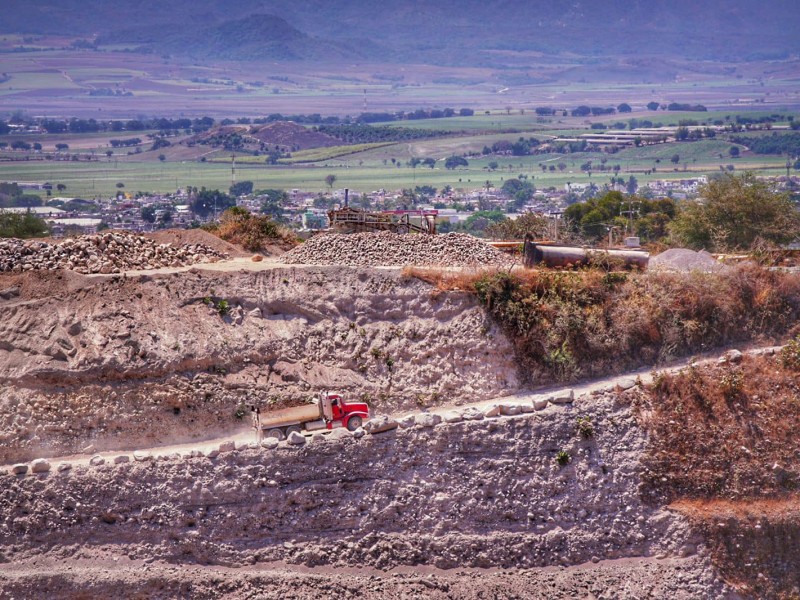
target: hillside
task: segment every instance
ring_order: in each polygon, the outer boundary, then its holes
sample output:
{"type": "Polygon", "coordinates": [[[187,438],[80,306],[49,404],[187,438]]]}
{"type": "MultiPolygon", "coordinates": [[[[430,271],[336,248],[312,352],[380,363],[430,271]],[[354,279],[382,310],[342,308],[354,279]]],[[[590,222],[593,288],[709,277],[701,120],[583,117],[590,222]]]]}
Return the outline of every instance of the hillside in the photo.
{"type": "MultiPolygon", "coordinates": [[[[711,274],[560,272],[445,267],[453,257],[475,258],[483,242],[450,234],[427,240],[389,235],[316,238],[305,250],[259,261],[239,259],[164,267],[147,244],[118,245],[119,233],[89,249],[94,262],[118,254],[150,257],[132,270],[90,276],[74,264],[55,271],[24,249],[12,251],[0,285],[0,583],[7,595],[52,597],[333,598],[349,597],[516,598],[660,598],[689,599],[790,598],[798,582],[796,426],[800,342],[749,353],[735,351],[650,372],[664,361],[735,341],[745,343],[783,336],[795,328],[800,307],[800,277],[751,265],[711,274]],[[256,403],[264,411],[302,403],[324,389],[369,404],[371,415],[364,427],[308,430],[255,442],[247,407],[256,403]],[[384,264],[425,264],[431,255],[440,269],[388,268],[384,264]],[[605,375],[567,387],[553,382],[605,375]],[[645,371],[606,376],[645,363],[645,371]],[[307,264],[338,257],[327,267],[307,264]]],[[[209,237],[195,232],[182,240],[201,243],[209,237]]]]}
{"type": "Polygon", "coordinates": [[[538,1],[527,3],[441,0],[433,4],[410,0],[376,6],[367,11],[359,0],[311,1],[298,6],[287,0],[249,0],[232,5],[219,0],[179,1],[168,4],[122,0],[111,7],[101,0],[27,3],[23,0],[8,0],[1,29],[5,32],[50,33],[69,31],[88,36],[113,31],[116,42],[134,40],[156,50],[190,55],[237,59],[270,58],[283,60],[350,59],[356,56],[453,64],[531,65],[537,61],[535,53],[576,55],[586,57],[652,54],[685,58],[736,59],[787,55],[800,49],[800,40],[795,33],[800,25],[800,8],[790,0],[778,0],[768,3],[747,0],[701,3],[679,0],[668,1],[616,0],[600,7],[584,2],[565,4],[538,1]]]}

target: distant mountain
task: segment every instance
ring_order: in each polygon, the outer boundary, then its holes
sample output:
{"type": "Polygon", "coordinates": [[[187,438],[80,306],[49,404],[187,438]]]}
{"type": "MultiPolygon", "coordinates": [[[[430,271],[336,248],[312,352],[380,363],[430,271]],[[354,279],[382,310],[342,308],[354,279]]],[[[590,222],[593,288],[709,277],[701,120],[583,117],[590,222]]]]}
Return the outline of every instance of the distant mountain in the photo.
{"type": "Polygon", "coordinates": [[[28,33],[73,33],[135,40],[151,48],[172,53],[236,59],[259,58],[294,60],[316,60],[322,58],[350,60],[354,58],[460,64],[488,64],[499,66],[523,51],[598,57],[613,55],[660,55],[686,59],[716,59],[743,60],[753,57],[783,56],[800,52],[800,2],[788,0],[607,0],[603,2],[539,0],[399,0],[369,3],[359,0],[169,0],[5,0],[0,31],[28,33]]]}
{"type": "Polygon", "coordinates": [[[347,43],[316,38],[302,32],[280,17],[266,14],[254,14],[240,19],[227,21],[211,26],[181,27],[170,25],[143,26],[118,30],[111,34],[100,35],[97,40],[101,45],[119,42],[133,42],[142,49],[206,59],[256,61],[264,60],[281,61],[326,60],[334,61],[364,59],[363,51],[356,50],[347,43]]]}

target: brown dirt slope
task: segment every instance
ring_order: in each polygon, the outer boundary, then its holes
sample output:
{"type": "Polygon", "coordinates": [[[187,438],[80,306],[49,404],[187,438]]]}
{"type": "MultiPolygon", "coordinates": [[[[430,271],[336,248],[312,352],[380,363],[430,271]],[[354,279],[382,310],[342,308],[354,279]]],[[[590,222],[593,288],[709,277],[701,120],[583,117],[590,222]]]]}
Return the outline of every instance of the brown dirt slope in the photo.
{"type": "Polygon", "coordinates": [[[232,257],[241,257],[253,255],[252,254],[235,245],[225,241],[214,235],[204,230],[198,228],[196,229],[168,229],[146,234],[143,236],[153,239],[158,243],[169,243],[177,246],[186,244],[187,245],[202,244],[209,247],[218,252],[227,254],[232,257]]]}
{"type": "Polygon", "coordinates": [[[322,147],[327,147],[343,145],[342,141],[326,134],[318,132],[292,122],[276,122],[263,126],[256,126],[251,129],[251,136],[271,146],[279,146],[283,148],[299,150],[322,147]]]}
{"type": "Polygon", "coordinates": [[[698,532],[705,537],[715,565],[724,578],[747,597],[793,599],[800,597],[800,437],[796,434],[800,423],[800,380],[798,346],[792,342],[778,355],[736,357],[709,367],[689,368],[680,373],[656,375],[651,389],[635,400],[640,420],[650,433],[644,464],[642,492],[644,499],[654,505],[671,502],[671,507],[688,516],[698,532]]]}
{"type": "Polygon", "coordinates": [[[680,501],[673,504],[673,508],[688,516],[693,525],[706,539],[719,572],[735,588],[749,597],[794,600],[800,597],[800,496],[795,494],[786,498],[775,500],[705,501],[680,501]]]}

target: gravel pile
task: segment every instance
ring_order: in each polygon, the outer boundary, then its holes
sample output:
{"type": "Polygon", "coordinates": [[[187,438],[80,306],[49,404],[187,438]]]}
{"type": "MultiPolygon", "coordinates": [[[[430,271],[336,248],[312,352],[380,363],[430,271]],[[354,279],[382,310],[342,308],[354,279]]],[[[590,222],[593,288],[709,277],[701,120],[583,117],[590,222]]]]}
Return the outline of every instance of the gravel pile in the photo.
{"type": "Polygon", "coordinates": [[[343,265],[360,266],[403,266],[408,265],[427,266],[432,265],[450,267],[475,266],[499,266],[508,264],[509,257],[479,239],[467,234],[451,233],[440,235],[396,234],[389,232],[344,234],[324,234],[315,236],[283,256],[283,261],[288,264],[343,265]]]}
{"type": "Polygon", "coordinates": [[[721,269],[725,266],[720,263],[709,253],[703,250],[696,252],[690,249],[674,248],[650,258],[649,265],[649,269],[682,272],[700,271],[705,272],[713,272],[721,269]]]}
{"type": "Polygon", "coordinates": [[[56,244],[33,240],[8,239],[0,240],[0,272],[67,269],[84,274],[100,273],[105,274],[118,273],[124,270],[153,269],[164,267],[176,267],[201,263],[214,262],[227,256],[202,244],[175,246],[168,244],[159,244],[152,239],[127,233],[115,232],[68,239],[56,244]]]}

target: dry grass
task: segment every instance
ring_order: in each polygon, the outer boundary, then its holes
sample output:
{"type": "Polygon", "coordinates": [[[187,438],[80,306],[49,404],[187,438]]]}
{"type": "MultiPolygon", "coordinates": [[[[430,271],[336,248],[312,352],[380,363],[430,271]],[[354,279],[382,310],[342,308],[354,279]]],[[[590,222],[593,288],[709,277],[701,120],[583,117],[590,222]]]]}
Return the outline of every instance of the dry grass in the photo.
{"type": "Polygon", "coordinates": [[[264,251],[269,244],[278,244],[285,248],[289,248],[296,245],[296,236],[288,229],[278,224],[267,216],[252,214],[245,209],[236,207],[226,210],[221,216],[219,225],[209,226],[207,231],[228,242],[238,245],[248,251],[255,252],[264,251]]]}
{"type": "Polygon", "coordinates": [[[405,274],[430,282],[438,291],[465,290],[473,292],[513,341],[523,378],[535,383],[557,380],[565,381],[621,371],[645,364],[655,365],[673,358],[736,342],[783,336],[795,326],[800,313],[800,276],[771,272],[752,265],[744,265],[721,273],[609,273],[594,269],[572,272],[518,269],[511,271],[456,271],[437,269],[406,269],[405,274]]]}
{"type": "Polygon", "coordinates": [[[779,500],[733,501],[680,501],[670,507],[687,516],[698,530],[702,532],[718,571],[726,581],[746,597],[785,600],[798,600],[800,587],[800,499],[797,495],[779,500]]]}
{"type": "Polygon", "coordinates": [[[744,357],[742,363],[690,368],[676,374],[658,374],[647,390],[636,392],[635,406],[641,422],[648,431],[648,446],[643,463],[643,498],[656,505],[670,503],[670,507],[688,516],[696,529],[702,533],[716,567],[726,581],[748,597],[797,600],[800,587],[800,479],[800,439],[795,432],[800,419],[800,371],[794,358],[798,345],[794,343],[789,351],[776,356],[744,357]]]}
{"type": "Polygon", "coordinates": [[[690,368],[673,375],[658,374],[641,406],[644,423],[651,435],[643,493],[655,502],[668,502],[678,498],[768,498],[792,493],[800,488],[800,466],[796,463],[800,452],[800,438],[795,434],[800,418],[800,375],[797,370],[784,367],[780,357],[745,357],[741,365],[725,364],[702,368],[690,368]]]}

